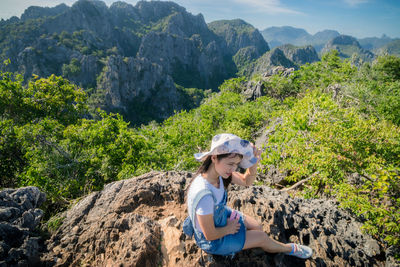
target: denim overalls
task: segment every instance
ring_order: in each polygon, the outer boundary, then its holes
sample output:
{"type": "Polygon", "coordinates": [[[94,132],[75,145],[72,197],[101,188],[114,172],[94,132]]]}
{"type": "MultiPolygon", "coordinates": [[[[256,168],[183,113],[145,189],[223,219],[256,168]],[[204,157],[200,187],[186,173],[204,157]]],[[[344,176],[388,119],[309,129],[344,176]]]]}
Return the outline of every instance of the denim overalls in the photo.
{"type": "Polygon", "coordinates": [[[236,253],[242,250],[245,242],[246,232],[243,215],[239,212],[240,216],[239,222],[241,226],[239,230],[236,234],[229,234],[219,239],[210,241],[206,240],[204,234],[196,229],[194,221],[195,210],[199,201],[206,195],[211,194],[214,200],[214,213],[213,215],[215,227],[221,227],[226,226],[227,220],[230,217],[232,210],[226,206],[227,198],[227,193],[225,189],[223,197],[221,202],[217,204],[214,196],[209,188],[202,188],[197,191],[194,197],[188,198],[188,201],[192,202],[190,206],[193,208],[189,212],[189,216],[184,220],[183,229],[184,233],[191,237],[193,234],[197,244],[201,249],[210,254],[227,256],[228,255],[232,256],[236,253]]]}

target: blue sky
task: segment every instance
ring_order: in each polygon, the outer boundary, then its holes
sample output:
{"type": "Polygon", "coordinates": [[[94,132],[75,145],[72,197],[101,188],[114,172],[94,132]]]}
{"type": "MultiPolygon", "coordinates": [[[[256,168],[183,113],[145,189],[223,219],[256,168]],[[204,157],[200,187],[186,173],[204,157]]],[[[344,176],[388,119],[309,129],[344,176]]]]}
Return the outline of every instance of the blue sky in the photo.
{"type": "MultiPolygon", "coordinates": [[[[290,26],[304,29],[311,34],[327,29],[336,30],[343,34],[351,35],[358,38],[371,37],[380,37],[385,34],[393,38],[400,38],[400,0],[286,0],[174,0],[193,14],[202,13],[207,23],[216,20],[241,18],[261,30],[274,26],[290,26]]],[[[26,8],[32,5],[39,6],[54,6],[60,3],[65,3],[70,6],[76,1],[72,0],[0,0],[0,18],[6,19],[12,16],[20,16],[26,8]]],[[[132,0],[124,1],[135,5],[138,1],[132,0]]],[[[105,0],[106,4],[110,5],[115,0],[105,0]]]]}

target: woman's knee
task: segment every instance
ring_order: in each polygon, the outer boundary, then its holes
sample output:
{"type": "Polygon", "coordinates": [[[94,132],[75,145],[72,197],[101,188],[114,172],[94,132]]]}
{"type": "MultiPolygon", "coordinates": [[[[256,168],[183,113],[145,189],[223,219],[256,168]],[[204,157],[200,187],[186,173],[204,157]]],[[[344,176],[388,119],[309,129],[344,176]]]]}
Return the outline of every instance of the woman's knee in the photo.
{"type": "Polygon", "coordinates": [[[258,230],[249,230],[247,231],[246,232],[246,239],[244,249],[252,248],[257,247],[262,247],[268,238],[267,234],[265,232],[258,230]]]}
{"type": "Polygon", "coordinates": [[[249,216],[245,215],[244,216],[245,220],[244,220],[246,228],[246,229],[250,230],[254,230],[263,231],[263,228],[261,224],[253,218],[249,216]]]}

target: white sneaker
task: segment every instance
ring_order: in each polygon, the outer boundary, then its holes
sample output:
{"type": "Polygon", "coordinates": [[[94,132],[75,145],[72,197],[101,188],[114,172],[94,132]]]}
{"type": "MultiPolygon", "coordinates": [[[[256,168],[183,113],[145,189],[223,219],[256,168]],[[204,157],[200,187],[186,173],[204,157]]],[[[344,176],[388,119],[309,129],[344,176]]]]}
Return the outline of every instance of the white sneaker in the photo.
{"type": "Polygon", "coordinates": [[[294,256],[299,258],[306,259],[312,256],[313,252],[311,248],[307,246],[302,245],[293,243],[290,243],[292,247],[292,250],[293,251],[284,253],[286,255],[294,256]]]}

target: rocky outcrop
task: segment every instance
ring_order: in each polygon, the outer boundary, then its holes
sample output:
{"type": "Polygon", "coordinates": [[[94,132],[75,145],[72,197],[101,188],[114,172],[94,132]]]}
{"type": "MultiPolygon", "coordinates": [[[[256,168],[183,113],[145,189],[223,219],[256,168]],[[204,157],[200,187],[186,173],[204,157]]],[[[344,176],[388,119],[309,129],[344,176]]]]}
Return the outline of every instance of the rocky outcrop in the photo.
{"type": "Polygon", "coordinates": [[[68,6],[64,4],[60,4],[52,8],[46,7],[32,6],[27,8],[21,16],[21,21],[26,21],[30,19],[34,19],[43,17],[54,16],[58,15],[68,10],[68,6]]]}
{"type": "Polygon", "coordinates": [[[367,61],[372,61],[374,58],[374,54],[371,52],[367,50],[362,48],[358,41],[354,37],[345,35],[341,35],[334,38],[327,43],[322,50],[322,54],[329,52],[331,50],[336,50],[339,52],[339,56],[342,58],[349,58],[353,56],[354,54],[359,56],[362,60],[367,61]]]}
{"type": "Polygon", "coordinates": [[[313,46],[309,45],[308,45],[304,47],[296,47],[292,45],[284,45],[279,47],[287,58],[298,65],[299,66],[303,65],[307,63],[312,63],[320,60],[317,53],[313,46]]]}
{"type": "Polygon", "coordinates": [[[255,51],[259,56],[270,50],[267,43],[262,36],[258,30],[251,25],[240,19],[235,19],[233,20],[225,20],[215,21],[208,24],[209,28],[215,33],[219,36],[224,39],[231,54],[233,55],[237,53],[240,49],[251,46],[255,47],[255,51]]]}
{"type": "Polygon", "coordinates": [[[26,187],[17,189],[6,189],[0,192],[0,266],[38,266],[40,261],[41,245],[41,239],[35,231],[44,213],[39,208],[46,198],[45,194],[41,192],[35,187],[26,187]]]}
{"type": "Polygon", "coordinates": [[[274,69],[279,66],[286,68],[297,68],[297,65],[292,61],[287,58],[281,49],[277,48],[275,48],[270,51],[266,53],[256,61],[250,69],[251,69],[251,73],[252,75],[257,74],[269,73],[274,69]]]}
{"type": "Polygon", "coordinates": [[[140,121],[139,114],[134,113],[135,105],[141,105],[146,103],[148,110],[152,112],[153,117],[160,118],[166,118],[166,114],[171,114],[175,110],[179,109],[178,103],[178,94],[172,78],[167,74],[162,66],[151,62],[145,58],[123,58],[120,56],[110,56],[99,81],[99,89],[105,91],[105,103],[106,107],[112,107],[125,114],[133,121],[140,121]]]}
{"type": "Polygon", "coordinates": [[[78,0],[67,10],[59,15],[46,20],[43,24],[43,26],[49,34],[60,33],[63,31],[70,33],[83,30],[95,33],[95,37],[101,38],[104,46],[108,46],[116,41],[112,39],[113,33],[113,29],[112,16],[109,9],[103,1],[78,0]]]}
{"type": "Polygon", "coordinates": [[[213,32],[221,38],[221,42],[226,44],[226,50],[231,58],[232,56],[236,67],[241,75],[246,74],[248,66],[251,62],[258,58],[266,52],[269,51],[269,46],[258,30],[251,25],[240,19],[235,19],[233,20],[222,20],[209,23],[208,26],[213,32]]]}
{"type": "MultiPolygon", "coordinates": [[[[261,80],[250,80],[247,84],[247,86],[243,93],[247,100],[254,100],[257,98],[268,94],[273,95],[273,93],[269,92],[267,92],[274,88],[268,88],[264,82],[269,81],[270,77],[275,75],[279,75],[283,77],[290,77],[295,69],[293,68],[285,68],[282,66],[272,66],[268,68],[266,72],[262,73],[261,78],[261,80]]],[[[274,96],[277,97],[279,96],[274,96]]]]}
{"type": "Polygon", "coordinates": [[[247,85],[246,89],[243,93],[247,100],[254,100],[262,96],[264,96],[266,95],[265,88],[263,81],[252,81],[252,80],[247,83],[247,85]]]}
{"type": "Polygon", "coordinates": [[[146,35],[142,40],[138,53],[138,57],[147,59],[163,67],[166,73],[170,74],[177,84],[187,87],[197,87],[201,84],[201,87],[214,86],[222,82],[221,78],[231,75],[225,66],[225,62],[221,56],[224,52],[216,42],[212,41],[207,44],[203,43],[199,35],[188,38],[181,36],[154,32],[146,35]]]}
{"type": "MultiPolygon", "coordinates": [[[[78,265],[99,266],[198,266],[201,261],[201,254],[194,242],[182,233],[181,226],[187,214],[184,197],[184,193],[192,178],[192,173],[180,172],[152,172],[141,176],[108,184],[101,192],[92,193],[63,214],[64,220],[61,226],[47,242],[48,253],[43,255],[42,259],[47,265],[66,266],[78,265]]],[[[360,231],[361,223],[355,219],[347,212],[338,208],[335,201],[323,199],[309,199],[293,198],[286,194],[265,186],[257,186],[247,187],[231,186],[228,199],[228,205],[254,218],[261,223],[265,232],[275,239],[284,242],[300,242],[309,246],[315,251],[311,259],[303,260],[281,254],[266,253],[259,249],[252,249],[240,252],[233,259],[203,256],[206,266],[386,266],[395,266],[393,262],[386,262],[387,256],[380,243],[360,231]]]]}

